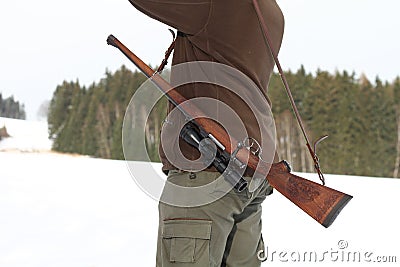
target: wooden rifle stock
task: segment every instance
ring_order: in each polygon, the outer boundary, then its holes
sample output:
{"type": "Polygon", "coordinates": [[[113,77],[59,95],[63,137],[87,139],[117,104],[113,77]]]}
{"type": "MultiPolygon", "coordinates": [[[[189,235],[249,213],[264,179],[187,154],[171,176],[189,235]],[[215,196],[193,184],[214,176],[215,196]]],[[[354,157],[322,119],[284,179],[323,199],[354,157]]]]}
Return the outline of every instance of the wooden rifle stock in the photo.
{"type": "MultiPolygon", "coordinates": [[[[262,161],[255,155],[245,148],[237,150],[236,158],[242,162],[247,162],[247,166],[258,173],[266,177],[270,185],[322,225],[328,228],[333,222],[339,213],[352,198],[351,196],[336,190],[308,180],[290,173],[290,166],[285,160],[271,165],[262,161]]],[[[111,45],[117,48],[147,76],[164,94],[187,118],[197,118],[193,121],[206,132],[212,134],[226,149],[227,153],[231,154],[235,152],[232,144],[239,144],[233,138],[228,136],[225,130],[218,124],[211,120],[206,118],[201,110],[192,105],[184,103],[187,100],[180,94],[166,81],[132,52],[114,36],[110,35],[107,40],[107,44],[111,45]]]]}

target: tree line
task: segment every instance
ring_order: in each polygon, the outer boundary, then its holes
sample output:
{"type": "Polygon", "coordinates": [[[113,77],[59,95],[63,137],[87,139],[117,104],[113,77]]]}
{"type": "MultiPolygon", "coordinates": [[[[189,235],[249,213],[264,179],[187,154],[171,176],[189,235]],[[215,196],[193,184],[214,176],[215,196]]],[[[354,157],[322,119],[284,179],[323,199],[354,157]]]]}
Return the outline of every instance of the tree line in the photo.
{"type": "MultiPolygon", "coordinates": [[[[295,72],[287,71],[286,74],[295,100],[312,141],[325,134],[330,136],[318,146],[318,155],[324,172],[329,173],[387,177],[398,177],[400,161],[400,78],[396,78],[393,82],[383,82],[377,77],[372,83],[363,75],[357,78],[355,73],[341,72],[330,73],[319,69],[314,75],[301,68],[295,72]]],[[[53,149],[57,151],[82,154],[111,159],[123,159],[122,138],[122,127],[125,111],[132,96],[146,79],[140,72],[132,72],[123,66],[114,73],[107,71],[103,79],[87,87],[80,85],[78,81],[72,82],[65,81],[57,87],[50,103],[48,119],[50,137],[53,139],[53,149]]],[[[279,76],[274,74],[270,80],[269,90],[277,133],[277,147],[280,157],[289,161],[295,171],[313,172],[313,163],[309,155],[301,132],[295,120],[288,100],[279,76]]],[[[154,108],[145,125],[145,141],[148,152],[152,161],[159,161],[158,154],[159,133],[166,109],[166,100],[162,99],[154,108]]],[[[143,117],[140,107],[136,107],[137,117],[143,117]]]]}
{"type": "Polygon", "coordinates": [[[0,117],[10,118],[17,119],[26,119],[26,113],[24,109],[24,105],[15,100],[13,96],[7,98],[3,98],[2,94],[0,92],[0,117]]]}
{"type": "MultiPolygon", "coordinates": [[[[329,137],[319,145],[317,153],[320,159],[321,164],[326,173],[346,174],[370,176],[398,177],[399,172],[400,150],[400,78],[396,78],[392,83],[382,81],[377,77],[372,84],[363,74],[357,79],[355,74],[345,71],[332,74],[325,71],[318,70],[315,75],[308,74],[302,66],[297,72],[286,72],[287,77],[300,112],[304,118],[307,130],[311,135],[310,139],[315,140],[326,133],[329,137]]],[[[292,114],[290,107],[278,77],[276,75],[272,78],[270,91],[277,128],[278,142],[278,149],[281,156],[290,160],[296,170],[304,172],[313,172],[313,163],[307,153],[304,140],[292,114]]]]}
{"type": "MultiPolygon", "coordinates": [[[[134,73],[123,66],[114,73],[107,71],[105,77],[98,82],[87,87],[79,85],[79,81],[71,82],[64,81],[61,85],[58,85],[50,102],[48,114],[49,135],[53,142],[53,150],[69,153],[76,153],[110,159],[124,159],[122,144],[122,129],[125,112],[131,98],[135,92],[146,79],[144,75],[136,71],[134,73]]],[[[155,117],[163,117],[163,112],[153,112],[152,116],[146,125],[146,135],[148,147],[153,161],[157,161],[158,157],[155,147],[156,136],[153,125],[160,124],[161,119],[155,117]]]]}

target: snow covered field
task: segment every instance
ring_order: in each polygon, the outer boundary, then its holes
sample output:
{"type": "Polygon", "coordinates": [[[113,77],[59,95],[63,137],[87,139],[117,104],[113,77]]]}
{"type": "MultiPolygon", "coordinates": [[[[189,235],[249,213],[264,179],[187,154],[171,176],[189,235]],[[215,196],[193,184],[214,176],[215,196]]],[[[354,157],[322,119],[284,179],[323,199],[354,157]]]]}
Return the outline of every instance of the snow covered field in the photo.
{"type": "MultiPolygon", "coordinates": [[[[5,124],[12,138],[0,140],[0,267],[83,267],[154,266],[158,220],[157,213],[157,203],[140,190],[131,177],[125,162],[53,153],[49,151],[51,143],[47,138],[46,124],[42,122],[25,122],[0,118],[0,128],[5,124]]],[[[400,266],[400,180],[393,179],[327,175],[328,186],[355,196],[330,228],[326,229],[315,222],[277,192],[267,198],[263,206],[263,233],[267,248],[267,261],[261,266],[400,266]]],[[[310,179],[316,179],[315,175],[299,174],[310,179]]],[[[159,169],[160,165],[154,163],[154,168],[159,169]]],[[[136,163],[139,169],[142,163],[136,163]]]]}
{"type": "Polygon", "coordinates": [[[40,151],[49,151],[51,148],[51,141],[48,139],[47,122],[30,121],[18,120],[14,119],[2,118],[0,116],[0,128],[6,125],[7,132],[12,137],[4,139],[0,143],[0,151],[6,151],[15,150],[27,152],[40,151]]]}

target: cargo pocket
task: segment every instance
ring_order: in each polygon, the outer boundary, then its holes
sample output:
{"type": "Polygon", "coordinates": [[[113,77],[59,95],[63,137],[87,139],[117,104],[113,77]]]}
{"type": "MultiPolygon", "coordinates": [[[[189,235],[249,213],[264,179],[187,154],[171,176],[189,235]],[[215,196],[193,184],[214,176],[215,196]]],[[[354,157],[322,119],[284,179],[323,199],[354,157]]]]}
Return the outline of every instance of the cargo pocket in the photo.
{"type": "Polygon", "coordinates": [[[172,219],[164,221],[162,232],[164,250],[165,254],[162,258],[168,258],[170,262],[185,263],[196,263],[196,266],[209,266],[210,248],[211,225],[211,221],[203,220],[172,219]]]}

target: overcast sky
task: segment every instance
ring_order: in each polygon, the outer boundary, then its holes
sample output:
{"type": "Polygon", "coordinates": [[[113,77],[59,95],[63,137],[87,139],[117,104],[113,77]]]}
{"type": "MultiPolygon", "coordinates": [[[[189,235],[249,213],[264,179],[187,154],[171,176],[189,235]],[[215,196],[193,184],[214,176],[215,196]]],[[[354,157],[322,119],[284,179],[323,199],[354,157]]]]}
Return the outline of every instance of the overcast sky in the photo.
{"type": "MultiPolygon", "coordinates": [[[[36,119],[37,110],[42,102],[51,98],[56,86],[64,80],[79,80],[81,84],[88,85],[102,78],[106,69],[114,71],[124,64],[133,69],[135,68],[118,51],[106,45],[106,38],[111,32],[146,62],[156,65],[161,61],[171,39],[168,27],[141,14],[126,0],[121,1],[111,0],[79,0],[61,1],[41,0],[31,1],[5,1],[0,8],[0,91],[4,97],[11,96],[25,104],[29,119],[36,119]]],[[[283,68],[297,70],[302,63],[308,71],[314,71],[318,68],[332,72],[336,70],[354,71],[358,75],[364,72],[371,81],[378,75],[381,79],[391,81],[400,74],[400,39],[399,35],[400,21],[399,15],[400,1],[389,0],[277,0],[285,16],[286,26],[282,49],[279,57],[283,68]]]]}

